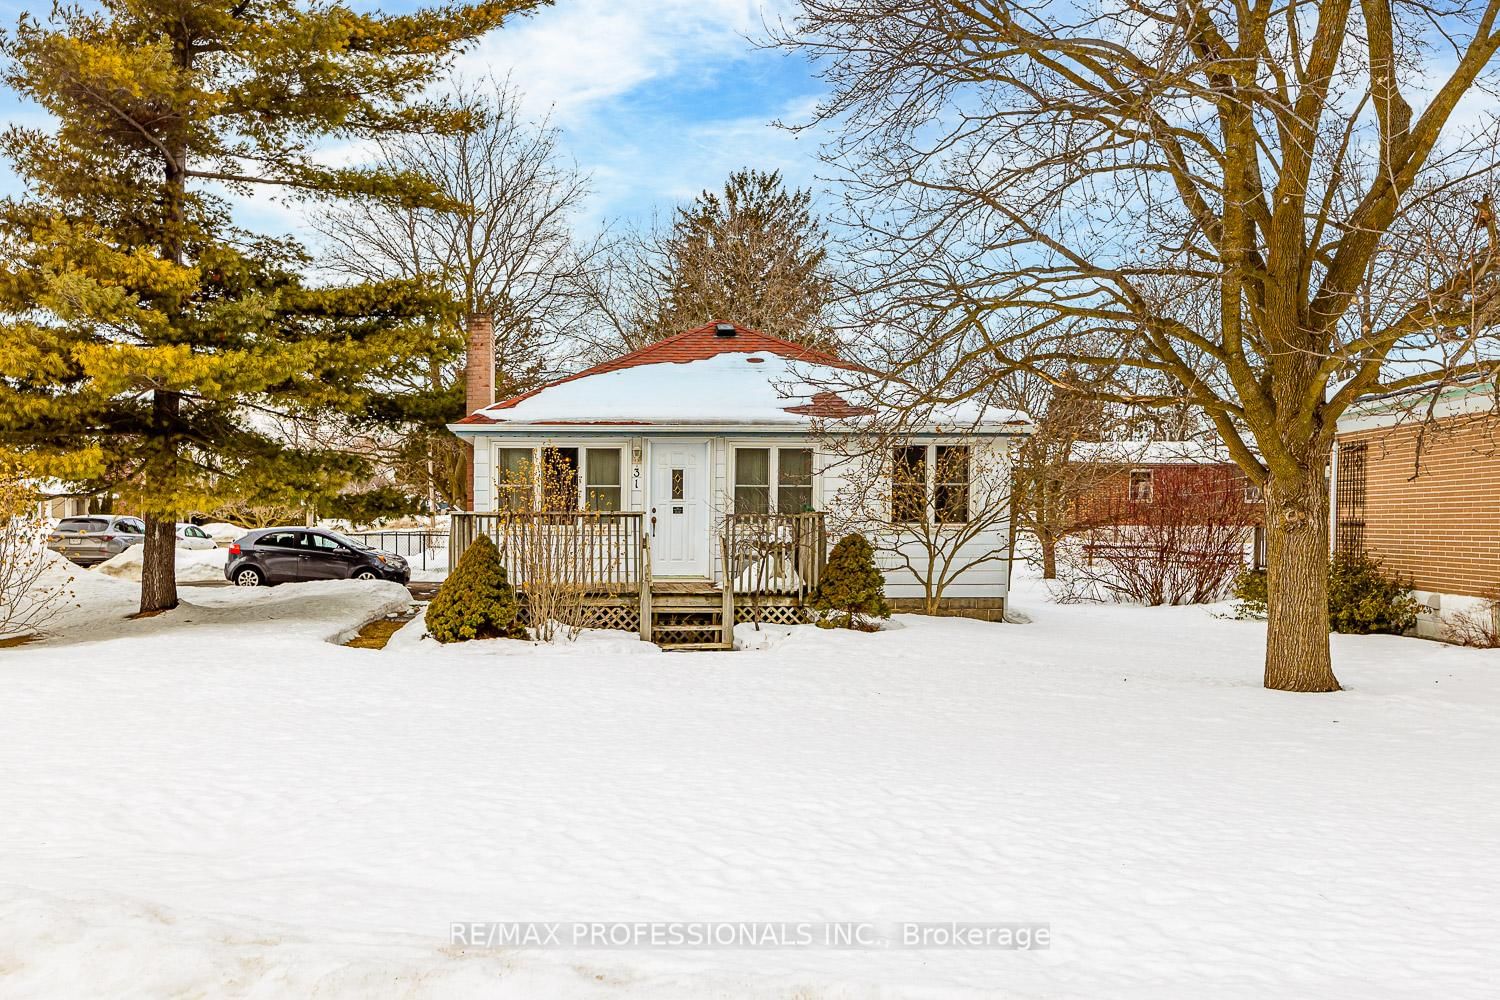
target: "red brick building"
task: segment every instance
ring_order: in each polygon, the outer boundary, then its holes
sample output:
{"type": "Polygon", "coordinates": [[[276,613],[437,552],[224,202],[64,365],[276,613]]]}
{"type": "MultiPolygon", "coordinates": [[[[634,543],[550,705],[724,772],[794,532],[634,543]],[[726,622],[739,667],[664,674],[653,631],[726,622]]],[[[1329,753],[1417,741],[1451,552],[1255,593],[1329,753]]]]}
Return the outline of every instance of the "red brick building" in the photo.
{"type": "Polygon", "coordinates": [[[1167,523],[1183,524],[1245,525],[1247,549],[1255,565],[1263,565],[1263,510],[1259,490],[1250,484],[1242,471],[1214,445],[1196,441],[1120,441],[1078,443],[1071,451],[1074,464],[1091,467],[1090,474],[1078,478],[1087,485],[1074,501],[1073,530],[1084,533],[1089,541],[1104,543],[1128,539],[1142,529],[1167,523]]]}

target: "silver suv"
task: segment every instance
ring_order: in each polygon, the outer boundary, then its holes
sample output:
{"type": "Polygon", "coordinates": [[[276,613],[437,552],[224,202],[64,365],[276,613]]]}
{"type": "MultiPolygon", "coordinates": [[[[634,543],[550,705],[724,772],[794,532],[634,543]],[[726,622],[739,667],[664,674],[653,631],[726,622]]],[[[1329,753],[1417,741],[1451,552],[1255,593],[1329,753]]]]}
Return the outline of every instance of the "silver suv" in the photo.
{"type": "Polygon", "coordinates": [[[47,547],[77,564],[87,566],[108,560],[131,546],[144,543],[144,522],[135,517],[106,515],[88,515],[64,518],[48,535],[47,547]]]}

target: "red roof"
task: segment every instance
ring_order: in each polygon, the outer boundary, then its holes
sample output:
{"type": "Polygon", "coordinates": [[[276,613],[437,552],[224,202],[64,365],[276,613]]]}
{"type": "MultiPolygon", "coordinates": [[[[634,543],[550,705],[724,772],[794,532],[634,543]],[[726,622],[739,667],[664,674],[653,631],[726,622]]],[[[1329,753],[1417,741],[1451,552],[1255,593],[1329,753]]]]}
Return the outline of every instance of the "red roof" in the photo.
{"type": "MultiPolygon", "coordinates": [[[[716,331],[720,323],[709,323],[669,337],[578,373],[548,383],[531,391],[495,403],[484,409],[507,409],[553,386],[598,374],[639,366],[666,363],[685,363],[708,359],[724,353],[769,353],[797,361],[855,371],[864,369],[832,354],[735,324],[735,336],[720,336],[716,331]]],[[[807,407],[789,408],[789,412],[805,412],[818,416],[853,415],[849,413],[811,412],[835,409],[830,400],[820,400],[824,395],[838,399],[831,393],[818,393],[807,407]]],[[[477,424],[501,422],[477,410],[457,423],[477,424]]],[[[838,400],[847,409],[848,404],[838,400]]]]}

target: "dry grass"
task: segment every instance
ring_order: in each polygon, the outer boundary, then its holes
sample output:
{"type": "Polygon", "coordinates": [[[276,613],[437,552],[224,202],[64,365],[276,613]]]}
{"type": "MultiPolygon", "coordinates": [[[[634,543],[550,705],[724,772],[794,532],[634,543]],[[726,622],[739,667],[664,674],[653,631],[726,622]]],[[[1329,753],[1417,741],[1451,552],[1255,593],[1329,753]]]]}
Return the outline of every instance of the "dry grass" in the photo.
{"type": "Polygon", "coordinates": [[[401,618],[382,618],[365,624],[352,639],[344,645],[352,648],[371,649],[383,649],[393,635],[409,621],[410,617],[401,618]]]}

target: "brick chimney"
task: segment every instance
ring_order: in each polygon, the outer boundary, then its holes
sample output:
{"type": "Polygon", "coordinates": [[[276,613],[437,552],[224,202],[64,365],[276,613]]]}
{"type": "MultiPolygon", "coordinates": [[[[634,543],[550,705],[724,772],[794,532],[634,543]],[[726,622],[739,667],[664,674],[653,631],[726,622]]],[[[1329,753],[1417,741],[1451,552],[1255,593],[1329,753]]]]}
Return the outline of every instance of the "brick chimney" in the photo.
{"type": "MultiPolygon", "coordinates": [[[[465,370],[465,416],[495,402],[495,370],[493,316],[487,313],[474,313],[469,315],[467,322],[467,346],[465,370]]],[[[466,510],[475,510],[474,481],[475,472],[472,447],[466,447],[466,510]]]]}
{"type": "Polygon", "coordinates": [[[465,375],[466,402],[465,413],[469,414],[495,402],[495,368],[493,322],[492,316],[487,313],[473,313],[467,319],[467,355],[465,375]]]}

